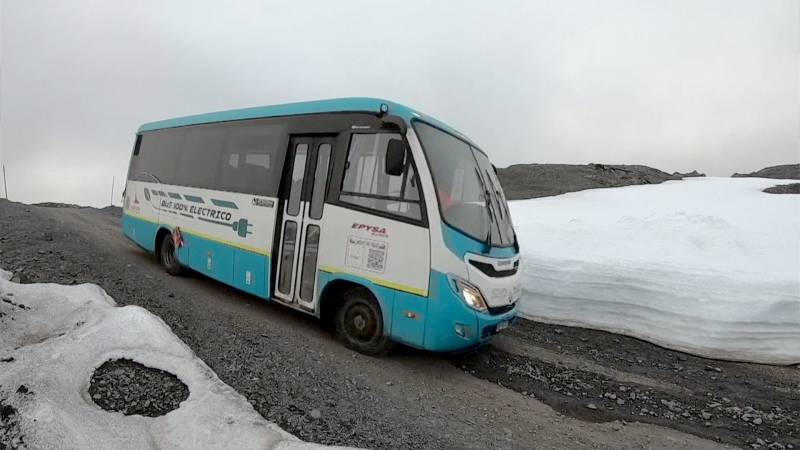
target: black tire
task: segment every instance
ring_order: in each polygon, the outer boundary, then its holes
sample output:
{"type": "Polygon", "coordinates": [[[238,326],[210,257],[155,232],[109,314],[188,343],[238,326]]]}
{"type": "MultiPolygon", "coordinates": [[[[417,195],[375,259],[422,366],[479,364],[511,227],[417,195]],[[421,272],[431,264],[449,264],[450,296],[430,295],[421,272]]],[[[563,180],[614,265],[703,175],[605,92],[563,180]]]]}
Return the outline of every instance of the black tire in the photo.
{"type": "Polygon", "coordinates": [[[394,345],[390,338],[384,334],[382,314],[378,303],[367,289],[361,287],[348,290],[343,295],[343,301],[335,316],[336,335],[347,347],[365,355],[374,356],[384,355],[391,351],[394,345]]]}
{"type": "Polygon", "coordinates": [[[167,273],[174,276],[179,276],[182,272],[182,267],[175,253],[175,248],[172,234],[166,233],[162,239],[160,245],[159,254],[158,254],[160,263],[167,273]]]}

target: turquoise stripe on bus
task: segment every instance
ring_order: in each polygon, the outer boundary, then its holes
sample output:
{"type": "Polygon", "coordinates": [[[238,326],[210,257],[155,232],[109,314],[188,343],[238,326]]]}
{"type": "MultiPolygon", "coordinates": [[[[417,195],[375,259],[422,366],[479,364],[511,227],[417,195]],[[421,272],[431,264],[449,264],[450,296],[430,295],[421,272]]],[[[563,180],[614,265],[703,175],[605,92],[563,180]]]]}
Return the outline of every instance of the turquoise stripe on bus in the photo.
{"type": "MultiPolygon", "coordinates": [[[[185,245],[178,250],[177,255],[179,262],[197,271],[217,280],[264,299],[269,299],[271,295],[271,289],[269,281],[271,266],[271,257],[250,251],[207,239],[190,233],[184,233],[183,238],[185,245]]],[[[124,234],[138,245],[151,253],[155,253],[155,239],[158,229],[165,226],[123,213],[122,221],[124,234]]]]}
{"type": "Polygon", "coordinates": [[[216,206],[223,207],[231,209],[238,209],[238,206],[233,202],[224,200],[212,199],[211,198],[211,202],[216,206]]]}
{"type": "Polygon", "coordinates": [[[154,240],[159,226],[155,223],[131,216],[123,213],[122,220],[123,233],[138,245],[149,252],[155,252],[154,240]]]}

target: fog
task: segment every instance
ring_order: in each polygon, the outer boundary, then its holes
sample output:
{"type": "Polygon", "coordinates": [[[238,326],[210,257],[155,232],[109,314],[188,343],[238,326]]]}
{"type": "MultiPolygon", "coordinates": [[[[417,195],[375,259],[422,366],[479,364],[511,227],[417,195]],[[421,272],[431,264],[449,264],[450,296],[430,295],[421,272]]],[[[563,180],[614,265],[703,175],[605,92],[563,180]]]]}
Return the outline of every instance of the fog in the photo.
{"type": "Polygon", "coordinates": [[[403,103],[445,121],[483,146],[497,166],[533,162],[646,164],[667,171],[699,171],[723,176],[782,163],[800,162],[800,9],[798,1],[614,1],[426,2],[308,1],[282,2],[140,1],[136,2],[0,0],[0,160],[6,165],[9,198],[27,202],[54,201],[107,206],[115,177],[114,203],[119,204],[135,131],[141,123],[176,116],[234,108],[345,96],[376,96],[403,103]]]}

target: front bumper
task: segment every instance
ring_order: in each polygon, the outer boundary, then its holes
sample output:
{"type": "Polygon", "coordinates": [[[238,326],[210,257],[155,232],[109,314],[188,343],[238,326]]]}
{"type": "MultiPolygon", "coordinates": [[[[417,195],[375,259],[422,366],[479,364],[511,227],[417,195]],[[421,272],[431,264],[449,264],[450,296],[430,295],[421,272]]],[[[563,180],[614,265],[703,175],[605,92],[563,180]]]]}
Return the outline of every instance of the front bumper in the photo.
{"type": "Polygon", "coordinates": [[[476,311],[467,306],[464,302],[448,285],[447,277],[443,274],[439,274],[433,278],[431,285],[433,295],[429,298],[428,313],[424,343],[424,348],[431,351],[442,352],[458,351],[485,344],[496,334],[500,332],[512,323],[518,313],[518,302],[509,310],[497,315],[476,311]]]}

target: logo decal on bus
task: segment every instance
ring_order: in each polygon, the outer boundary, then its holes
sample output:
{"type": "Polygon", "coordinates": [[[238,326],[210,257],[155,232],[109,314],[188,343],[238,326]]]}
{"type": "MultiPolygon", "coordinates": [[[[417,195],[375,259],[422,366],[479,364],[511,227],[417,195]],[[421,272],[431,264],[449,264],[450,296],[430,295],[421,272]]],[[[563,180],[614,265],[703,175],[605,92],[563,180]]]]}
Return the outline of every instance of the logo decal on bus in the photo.
{"type": "Polygon", "coordinates": [[[351,228],[354,229],[366,231],[375,236],[383,237],[387,237],[387,232],[385,227],[382,227],[364,224],[358,223],[353,223],[351,228]]]}
{"type": "Polygon", "coordinates": [[[254,197],[252,200],[252,206],[266,207],[270,208],[274,207],[274,201],[269,199],[254,197]]]}

